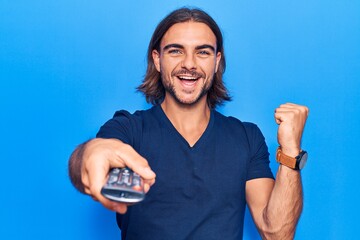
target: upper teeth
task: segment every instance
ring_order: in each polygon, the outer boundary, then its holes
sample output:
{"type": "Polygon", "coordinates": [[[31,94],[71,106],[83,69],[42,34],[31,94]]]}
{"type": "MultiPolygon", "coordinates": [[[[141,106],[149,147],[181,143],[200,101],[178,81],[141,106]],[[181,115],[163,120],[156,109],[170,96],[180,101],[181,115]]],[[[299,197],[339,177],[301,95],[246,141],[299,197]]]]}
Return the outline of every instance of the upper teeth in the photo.
{"type": "Polygon", "coordinates": [[[179,78],[187,80],[196,80],[197,78],[190,76],[179,76],[179,78]]]}

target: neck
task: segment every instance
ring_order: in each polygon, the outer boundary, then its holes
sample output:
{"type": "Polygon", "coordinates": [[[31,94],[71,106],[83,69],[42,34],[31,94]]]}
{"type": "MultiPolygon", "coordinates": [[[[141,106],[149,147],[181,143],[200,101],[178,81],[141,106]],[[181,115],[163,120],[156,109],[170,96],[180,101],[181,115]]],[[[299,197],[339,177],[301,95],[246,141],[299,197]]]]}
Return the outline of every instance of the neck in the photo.
{"type": "Polygon", "coordinates": [[[173,125],[177,130],[188,142],[192,147],[201,136],[205,130],[209,122],[210,118],[210,109],[207,103],[207,96],[205,95],[196,103],[192,105],[188,105],[179,103],[171,99],[167,96],[164,100],[161,106],[166,115],[173,125]]]}

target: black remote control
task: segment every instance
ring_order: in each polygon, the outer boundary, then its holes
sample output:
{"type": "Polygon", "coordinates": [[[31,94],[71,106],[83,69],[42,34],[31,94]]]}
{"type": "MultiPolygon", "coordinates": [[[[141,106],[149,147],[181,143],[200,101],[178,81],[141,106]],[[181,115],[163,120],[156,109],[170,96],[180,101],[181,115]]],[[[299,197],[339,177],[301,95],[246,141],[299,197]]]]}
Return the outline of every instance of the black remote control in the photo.
{"type": "Polygon", "coordinates": [[[119,202],[128,203],[136,203],[141,201],[145,198],[145,193],[143,187],[143,180],[139,175],[128,168],[113,168],[109,173],[109,177],[106,184],[103,187],[101,191],[102,195],[111,200],[119,202]]]}

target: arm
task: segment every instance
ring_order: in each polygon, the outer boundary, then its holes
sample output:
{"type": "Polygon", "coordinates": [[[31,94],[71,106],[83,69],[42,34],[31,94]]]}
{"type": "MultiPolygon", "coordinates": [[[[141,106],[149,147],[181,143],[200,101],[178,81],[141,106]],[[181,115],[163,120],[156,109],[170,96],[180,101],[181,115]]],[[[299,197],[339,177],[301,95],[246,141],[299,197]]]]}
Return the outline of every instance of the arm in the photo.
{"type": "MultiPolygon", "coordinates": [[[[275,182],[271,179],[260,178],[248,181],[246,185],[246,199],[256,225],[263,239],[293,239],[295,233],[295,229],[302,210],[303,201],[302,198],[302,188],[300,172],[289,168],[285,166],[280,165],[277,173],[275,182]]],[[[293,104],[283,104],[276,110],[275,119],[279,125],[278,134],[278,141],[283,151],[286,155],[295,157],[300,153],[300,145],[302,134],[309,110],[305,107],[293,104]]]]}
{"type": "Polygon", "coordinates": [[[295,233],[295,229],[302,210],[302,193],[301,180],[299,174],[290,169],[285,169],[288,167],[280,166],[279,167],[275,182],[271,179],[262,178],[248,181],[246,185],[246,199],[255,223],[263,239],[293,239],[295,233]]]}
{"type": "Polygon", "coordinates": [[[96,138],[78,146],[72,154],[69,161],[69,173],[71,181],[73,184],[80,192],[88,194],[101,203],[108,209],[121,213],[125,213],[127,209],[127,204],[113,202],[103,197],[100,192],[103,185],[105,184],[109,170],[116,167],[128,167],[139,174],[144,180],[144,185],[145,191],[148,191],[150,187],[155,181],[155,173],[150,168],[146,160],[142,157],[129,145],[125,144],[119,140],[115,139],[108,139],[96,138]]]}

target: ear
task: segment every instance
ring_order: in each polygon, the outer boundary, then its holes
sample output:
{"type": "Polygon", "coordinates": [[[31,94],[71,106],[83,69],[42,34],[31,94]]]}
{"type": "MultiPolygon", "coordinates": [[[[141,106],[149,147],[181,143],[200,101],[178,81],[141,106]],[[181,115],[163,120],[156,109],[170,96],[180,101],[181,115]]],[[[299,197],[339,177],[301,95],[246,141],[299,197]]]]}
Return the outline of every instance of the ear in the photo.
{"type": "Polygon", "coordinates": [[[221,52],[218,52],[216,55],[216,60],[215,73],[218,71],[218,67],[221,59],[222,54],[221,56],[221,52]]]}
{"type": "Polygon", "coordinates": [[[152,52],[152,56],[154,64],[158,72],[160,72],[160,53],[156,50],[154,49],[152,52]]]}

